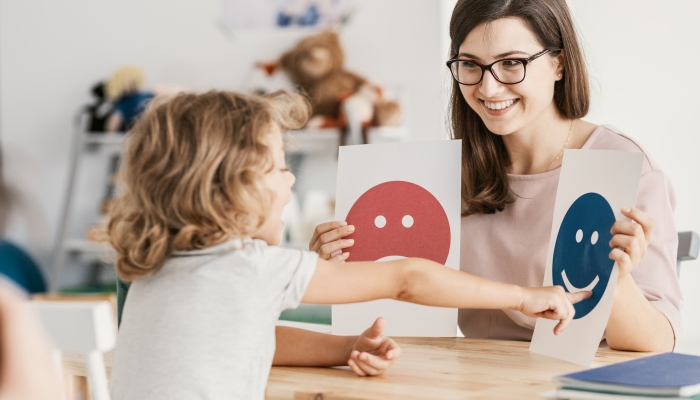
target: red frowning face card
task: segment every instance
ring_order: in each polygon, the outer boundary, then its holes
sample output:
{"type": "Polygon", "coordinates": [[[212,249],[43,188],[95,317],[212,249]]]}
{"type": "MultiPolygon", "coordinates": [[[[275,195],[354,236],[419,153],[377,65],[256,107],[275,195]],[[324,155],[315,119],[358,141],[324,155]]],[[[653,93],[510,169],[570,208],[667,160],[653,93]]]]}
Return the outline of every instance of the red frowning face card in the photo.
{"type": "Polygon", "coordinates": [[[375,186],[363,193],[352,206],[346,218],[347,223],[355,226],[355,232],[346,238],[355,240],[353,247],[346,249],[350,254],[346,261],[376,261],[388,257],[419,257],[445,264],[450,250],[451,236],[448,218],[440,202],[427,190],[416,184],[403,181],[390,181],[375,186]]]}

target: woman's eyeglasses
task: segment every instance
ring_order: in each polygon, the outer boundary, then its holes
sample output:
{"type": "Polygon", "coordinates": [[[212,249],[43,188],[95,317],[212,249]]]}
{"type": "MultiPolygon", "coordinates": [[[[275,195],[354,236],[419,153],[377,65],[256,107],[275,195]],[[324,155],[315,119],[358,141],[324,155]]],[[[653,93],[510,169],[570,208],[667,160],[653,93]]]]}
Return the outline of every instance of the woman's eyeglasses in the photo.
{"type": "Polygon", "coordinates": [[[446,64],[455,80],[460,84],[469,86],[479,84],[483,78],[484,71],[488,70],[498,82],[505,84],[516,84],[521,82],[525,79],[526,73],[526,65],[551,51],[546,49],[528,58],[511,58],[498,60],[488,65],[482,65],[474,61],[462,60],[455,58],[449,60],[446,64]]]}

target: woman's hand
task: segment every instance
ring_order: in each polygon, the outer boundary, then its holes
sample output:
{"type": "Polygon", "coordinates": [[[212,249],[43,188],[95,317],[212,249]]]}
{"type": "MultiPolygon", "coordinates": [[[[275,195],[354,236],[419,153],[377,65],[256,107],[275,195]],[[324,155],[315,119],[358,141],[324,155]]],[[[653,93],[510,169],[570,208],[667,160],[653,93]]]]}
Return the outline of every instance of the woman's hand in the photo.
{"type": "Polygon", "coordinates": [[[524,291],[522,300],[517,310],[530,317],[543,318],[555,320],[560,320],[554,329],[554,334],[556,335],[563,331],[573,318],[575,313],[573,305],[578,302],[590,297],[593,292],[587,291],[572,293],[567,292],[560,286],[551,286],[540,288],[523,288],[524,291]]]}
{"type": "Polygon", "coordinates": [[[401,354],[401,349],[396,342],[390,338],[382,335],[386,323],[384,318],[379,317],[371,327],[366,330],[359,336],[351,349],[348,364],[352,371],[361,376],[371,376],[381,374],[393,364],[395,360],[399,358],[401,354]]]}
{"type": "Polygon", "coordinates": [[[332,253],[352,246],[355,242],[351,239],[343,239],[354,232],[354,226],[350,225],[343,221],[333,221],[318,225],[315,230],[309,245],[309,250],[318,253],[321,258],[335,262],[342,262],[349,256],[349,252],[344,252],[332,257],[332,253]]]}
{"type": "Polygon", "coordinates": [[[654,224],[653,220],[650,216],[635,208],[623,207],[621,212],[632,221],[616,221],[611,230],[613,237],[610,243],[612,250],[608,256],[617,262],[619,267],[618,280],[627,276],[632,270],[646,254],[648,246],[650,242],[654,224]]]}

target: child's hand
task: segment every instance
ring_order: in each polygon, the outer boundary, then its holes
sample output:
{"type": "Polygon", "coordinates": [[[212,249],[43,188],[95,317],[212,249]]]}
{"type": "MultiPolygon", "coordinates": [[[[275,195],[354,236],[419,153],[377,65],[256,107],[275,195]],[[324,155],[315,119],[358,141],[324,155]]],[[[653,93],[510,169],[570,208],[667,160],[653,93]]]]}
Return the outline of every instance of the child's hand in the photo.
{"type": "Polygon", "coordinates": [[[380,317],[374,323],[374,324],[360,335],[351,350],[348,364],[352,371],[361,376],[374,375],[378,375],[382,373],[392,365],[395,360],[399,358],[401,354],[401,350],[397,343],[390,338],[382,335],[382,333],[386,323],[384,318],[380,317]]]}
{"type": "Polygon", "coordinates": [[[531,317],[543,318],[555,320],[560,320],[554,329],[554,335],[558,334],[563,331],[573,318],[575,313],[573,305],[578,302],[590,297],[593,292],[587,291],[572,293],[566,292],[560,285],[540,288],[524,288],[524,295],[518,310],[524,314],[531,317]]]}
{"type": "Polygon", "coordinates": [[[342,239],[354,232],[354,226],[349,225],[345,222],[332,221],[318,225],[315,230],[309,245],[309,250],[318,253],[321,258],[336,262],[342,262],[350,255],[347,252],[341,253],[331,258],[332,254],[339,250],[350,247],[355,243],[352,239],[342,239]]]}

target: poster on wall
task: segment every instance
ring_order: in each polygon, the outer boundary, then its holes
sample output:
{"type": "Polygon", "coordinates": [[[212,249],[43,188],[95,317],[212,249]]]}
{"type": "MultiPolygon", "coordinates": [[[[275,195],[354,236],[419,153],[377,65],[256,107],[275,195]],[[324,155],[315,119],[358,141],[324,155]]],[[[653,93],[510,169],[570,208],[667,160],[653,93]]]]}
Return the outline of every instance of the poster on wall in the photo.
{"type": "Polygon", "coordinates": [[[617,264],[609,258],[612,227],[617,220],[626,219],[621,213],[622,207],[635,205],[644,157],[643,153],[599,150],[565,150],[558,187],[543,286],[560,285],[568,292],[591,291],[593,296],[574,305],[576,315],[564,332],[554,335],[553,330],[558,321],[537,319],[531,344],[530,351],[590,367],[601,341],[611,311],[618,270],[617,264]]]}
{"type": "MultiPolygon", "coordinates": [[[[354,238],[354,245],[347,249],[349,255],[346,261],[389,261],[409,257],[425,258],[459,271],[459,250],[461,206],[461,140],[441,140],[439,141],[391,143],[339,147],[335,219],[355,226],[355,232],[347,238],[354,238]]],[[[363,303],[332,306],[332,334],[347,335],[359,335],[381,315],[387,322],[384,334],[392,336],[455,337],[457,329],[457,309],[424,306],[391,300],[379,300],[363,303]]]]}
{"type": "Polygon", "coordinates": [[[255,30],[295,28],[333,28],[339,26],[349,19],[355,5],[355,0],[221,0],[222,20],[231,31],[244,30],[255,30]]]}

